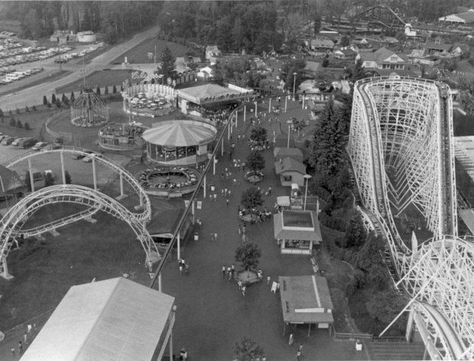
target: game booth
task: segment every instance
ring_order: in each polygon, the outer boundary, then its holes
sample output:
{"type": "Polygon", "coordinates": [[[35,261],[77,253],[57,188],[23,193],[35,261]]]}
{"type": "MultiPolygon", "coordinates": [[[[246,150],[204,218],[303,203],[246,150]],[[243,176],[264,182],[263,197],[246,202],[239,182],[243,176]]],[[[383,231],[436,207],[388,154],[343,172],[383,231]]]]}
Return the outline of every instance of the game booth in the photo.
{"type": "Polygon", "coordinates": [[[177,165],[184,166],[196,165],[200,163],[208,160],[208,153],[212,151],[212,146],[217,134],[217,129],[211,124],[205,122],[190,120],[174,120],[170,121],[165,121],[155,124],[152,128],[145,131],[142,136],[146,144],[147,158],[152,162],[160,165],[173,166],[177,165]]]}

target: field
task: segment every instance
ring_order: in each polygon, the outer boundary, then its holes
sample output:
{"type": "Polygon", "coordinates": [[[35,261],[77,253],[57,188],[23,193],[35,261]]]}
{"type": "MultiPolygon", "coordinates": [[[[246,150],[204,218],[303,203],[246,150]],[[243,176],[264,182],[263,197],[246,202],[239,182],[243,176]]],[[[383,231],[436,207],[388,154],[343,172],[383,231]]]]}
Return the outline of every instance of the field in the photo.
{"type": "MultiPolygon", "coordinates": [[[[86,77],[86,85],[94,89],[98,86],[100,87],[116,85],[120,85],[125,80],[129,78],[131,70],[105,70],[101,71],[97,71],[86,77]]],[[[57,94],[65,93],[69,93],[72,91],[76,91],[80,90],[83,84],[83,80],[79,80],[62,87],[56,89],[57,94]]]]}
{"type": "Polygon", "coordinates": [[[191,51],[191,49],[183,45],[172,42],[162,40],[153,38],[146,40],[130,50],[118,58],[115,59],[112,63],[116,64],[120,64],[124,61],[124,57],[127,57],[128,62],[137,64],[144,63],[154,63],[153,55],[150,60],[148,56],[148,52],[155,53],[155,45],[156,47],[156,60],[158,63],[163,50],[167,46],[171,51],[174,57],[179,57],[184,56],[186,52],[191,51]]]}

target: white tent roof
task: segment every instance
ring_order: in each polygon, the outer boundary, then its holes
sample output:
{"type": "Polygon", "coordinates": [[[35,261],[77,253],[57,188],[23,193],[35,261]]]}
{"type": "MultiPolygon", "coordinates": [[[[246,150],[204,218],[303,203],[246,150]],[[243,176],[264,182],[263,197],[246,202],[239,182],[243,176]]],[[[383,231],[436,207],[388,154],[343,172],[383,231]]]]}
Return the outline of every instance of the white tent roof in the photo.
{"type": "Polygon", "coordinates": [[[106,361],[150,361],[167,324],[174,302],[174,297],[170,296],[123,278],[115,278],[107,280],[80,285],[71,287],[33,342],[23,355],[20,361],[91,361],[95,360],[106,361]]]}
{"type": "Polygon", "coordinates": [[[199,121],[187,120],[174,120],[170,121],[165,121],[158,123],[143,133],[142,138],[147,142],[158,145],[174,147],[191,146],[206,144],[213,140],[217,133],[216,129],[213,125],[199,121]]]}

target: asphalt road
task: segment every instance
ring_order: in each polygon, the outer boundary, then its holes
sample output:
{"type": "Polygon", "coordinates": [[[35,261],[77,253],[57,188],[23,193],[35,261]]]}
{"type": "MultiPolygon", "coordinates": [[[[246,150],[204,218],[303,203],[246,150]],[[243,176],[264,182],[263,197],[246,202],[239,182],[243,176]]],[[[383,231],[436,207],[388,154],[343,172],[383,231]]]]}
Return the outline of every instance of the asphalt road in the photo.
{"type": "MultiPolygon", "coordinates": [[[[35,105],[42,104],[43,96],[53,93],[55,89],[81,79],[85,75],[82,71],[82,66],[78,65],[74,72],[62,78],[52,81],[40,84],[15,92],[10,93],[0,97],[0,108],[5,111],[6,110],[21,108],[27,105],[35,105]]],[[[155,36],[159,30],[159,26],[157,25],[141,33],[137,34],[129,40],[116,46],[94,58],[86,67],[85,76],[102,69],[109,67],[110,62],[123,54],[145,40],[155,36]]]]}

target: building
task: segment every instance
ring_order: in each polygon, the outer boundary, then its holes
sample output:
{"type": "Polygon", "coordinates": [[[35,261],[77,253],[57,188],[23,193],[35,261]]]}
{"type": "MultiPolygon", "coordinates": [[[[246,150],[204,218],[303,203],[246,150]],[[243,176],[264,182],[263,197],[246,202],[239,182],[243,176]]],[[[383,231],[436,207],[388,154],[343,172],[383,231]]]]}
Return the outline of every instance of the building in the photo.
{"type": "Polygon", "coordinates": [[[15,171],[9,169],[4,166],[0,165],[0,201],[6,200],[6,199],[14,197],[22,193],[26,188],[19,176],[15,171]]]}
{"type": "Polygon", "coordinates": [[[312,39],[308,42],[306,42],[307,45],[311,50],[319,52],[325,52],[332,51],[335,45],[333,41],[324,37],[318,37],[314,39],[312,39]]]}
{"type": "Polygon", "coordinates": [[[220,50],[218,49],[217,45],[207,45],[205,51],[205,59],[211,63],[211,64],[215,64],[217,60],[217,58],[221,56],[222,54],[220,50]]]}
{"type": "Polygon", "coordinates": [[[428,42],[424,45],[425,55],[445,56],[449,56],[450,55],[450,51],[453,46],[450,44],[444,44],[440,42],[428,42]]]}
{"type": "Polygon", "coordinates": [[[474,9],[469,9],[468,11],[455,14],[447,15],[439,18],[438,20],[441,22],[451,23],[456,24],[470,24],[474,23],[474,9]]]}
{"type": "Polygon", "coordinates": [[[318,328],[329,329],[330,332],[334,322],[333,311],[333,306],[327,281],[324,277],[313,275],[303,276],[279,276],[281,306],[282,306],[283,321],[285,322],[285,327],[291,325],[308,324],[308,335],[310,334],[311,326],[314,325],[318,328]]]}
{"type": "MultiPolygon", "coordinates": [[[[254,92],[250,89],[243,88],[230,84],[226,87],[211,83],[177,90],[177,97],[180,110],[185,114],[190,113],[193,109],[198,112],[197,108],[201,106],[213,106],[217,104],[235,103],[250,96],[254,92]]],[[[201,116],[201,114],[196,114],[197,116],[201,116]]]]}
{"type": "Polygon", "coordinates": [[[208,154],[211,150],[211,145],[215,138],[218,130],[211,124],[205,122],[189,120],[172,120],[170,121],[164,121],[154,124],[152,128],[145,131],[142,136],[144,140],[148,159],[162,165],[194,165],[208,160],[208,154]]]}
{"type": "MultiPolygon", "coordinates": [[[[40,360],[57,361],[117,360],[152,361],[162,360],[172,334],[175,318],[174,297],[149,288],[124,278],[114,278],[102,281],[89,283],[71,287],[34,340],[22,356],[21,361],[36,361],[40,360]]],[[[172,342],[169,343],[169,355],[173,355],[172,342]]]]}
{"type": "Polygon", "coordinates": [[[280,176],[280,181],[282,186],[290,186],[294,183],[298,184],[298,186],[304,186],[304,175],[306,175],[306,166],[301,162],[289,157],[283,159],[281,158],[275,162],[275,170],[276,174],[280,176]]]}
{"type": "Polygon", "coordinates": [[[383,47],[373,52],[360,52],[356,58],[362,60],[362,67],[369,69],[379,69],[402,70],[404,69],[408,62],[404,56],[398,55],[394,52],[384,47],[383,47]]]}
{"type": "Polygon", "coordinates": [[[299,162],[303,162],[303,155],[302,151],[298,148],[276,147],[275,146],[273,153],[275,161],[279,161],[280,159],[291,158],[299,162]]]}
{"type": "Polygon", "coordinates": [[[357,53],[353,50],[350,48],[340,48],[342,49],[335,50],[333,53],[334,57],[338,59],[345,60],[355,60],[357,53]]]}
{"type": "Polygon", "coordinates": [[[317,217],[317,213],[309,210],[284,210],[281,212],[274,214],[274,236],[280,249],[282,254],[312,254],[313,246],[321,243],[322,239],[319,221],[317,217]]]}
{"type": "Polygon", "coordinates": [[[95,42],[97,41],[96,35],[94,32],[90,31],[81,31],[83,32],[78,32],[76,36],[78,42],[82,42],[86,43],[95,42]]]}

